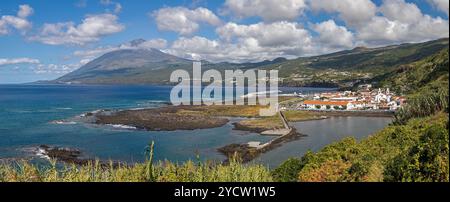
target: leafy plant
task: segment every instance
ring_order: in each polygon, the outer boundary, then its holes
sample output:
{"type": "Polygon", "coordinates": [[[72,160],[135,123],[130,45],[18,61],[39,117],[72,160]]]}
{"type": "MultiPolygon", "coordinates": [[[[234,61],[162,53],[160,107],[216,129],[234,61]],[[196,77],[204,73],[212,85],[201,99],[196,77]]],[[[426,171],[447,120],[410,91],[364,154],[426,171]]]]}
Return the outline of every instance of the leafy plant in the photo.
{"type": "Polygon", "coordinates": [[[421,137],[419,143],[410,149],[407,153],[401,154],[392,160],[387,166],[384,181],[415,181],[436,182],[449,181],[449,137],[448,130],[441,126],[433,126],[427,130],[425,134],[421,137]]]}
{"type": "Polygon", "coordinates": [[[397,111],[394,118],[394,124],[405,124],[409,119],[429,116],[441,111],[445,111],[448,112],[448,105],[449,95],[448,89],[442,89],[436,93],[431,93],[423,94],[417,97],[410,99],[407,104],[397,111]]]}
{"type": "Polygon", "coordinates": [[[279,166],[275,169],[271,171],[274,180],[280,182],[293,182],[297,181],[299,172],[303,166],[300,160],[296,158],[290,158],[284,162],[279,166]]]}

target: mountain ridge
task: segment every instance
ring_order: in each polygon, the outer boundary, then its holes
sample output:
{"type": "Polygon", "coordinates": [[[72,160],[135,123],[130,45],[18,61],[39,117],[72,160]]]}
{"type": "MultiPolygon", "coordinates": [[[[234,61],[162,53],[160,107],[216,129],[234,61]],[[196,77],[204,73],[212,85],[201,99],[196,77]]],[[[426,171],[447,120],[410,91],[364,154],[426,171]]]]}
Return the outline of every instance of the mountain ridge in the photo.
{"type": "MultiPolygon", "coordinates": [[[[372,48],[362,47],[357,47],[351,50],[345,50],[322,55],[307,57],[301,57],[289,60],[281,57],[275,59],[252,63],[233,63],[225,62],[215,63],[203,60],[203,70],[214,69],[221,71],[225,69],[267,69],[278,69],[284,81],[281,85],[306,86],[313,84],[322,83],[337,87],[350,80],[359,80],[381,75],[391,71],[399,65],[412,63],[436,53],[448,47],[449,38],[444,38],[420,43],[411,43],[372,48]],[[335,78],[325,74],[328,72],[347,73],[351,76],[335,78]]],[[[105,84],[170,84],[168,80],[172,71],[176,69],[192,70],[192,60],[182,58],[166,53],[154,48],[144,49],[137,48],[146,41],[142,39],[137,39],[128,43],[129,49],[121,49],[104,54],[76,70],[50,82],[54,83],[105,84]]]]}

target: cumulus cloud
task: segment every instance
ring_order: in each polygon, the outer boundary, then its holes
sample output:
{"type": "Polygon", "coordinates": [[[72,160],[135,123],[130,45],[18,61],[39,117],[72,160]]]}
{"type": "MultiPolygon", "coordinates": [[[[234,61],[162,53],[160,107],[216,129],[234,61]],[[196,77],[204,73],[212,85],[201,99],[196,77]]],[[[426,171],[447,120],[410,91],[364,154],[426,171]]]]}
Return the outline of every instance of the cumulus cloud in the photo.
{"type": "Polygon", "coordinates": [[[225,5],[224,12],[232,14],[240,18],[256,16],[261,17],[265,21],[270,21],[268,22],[287,20],[293,20],[302,14],[303,10],[307,7],[304,0],[285,0],[281,1],[277,0],[226,0],[225,5]]]}
{"type": "Polygon", "coordinates": [[[190,38],[182,37],[173,42],[172,46],[164,52],[188,59],[203,60],[207,60],[215,62],[235,62],[258,61],[276,58],[276,57],[285,56],[282,50],[271,49],[271,50],[262,48],[258,46],[257,41],[250,39],[241,44],[235,43],[228,43],[218,40],[208,39],[204,37],[196,36],[190,38]]]}
{"type": "Polygon", "coordinates": [[[363,24],[368,21],[374,16],[376,15],[377,10],[377,6],[370,0],[337,0],[339,1],[333,0],[309,0],[308,4],[313,11],[324,11],[330,13],[337,13],[341,19],[345,21],[347,25],[352,26],[358,26],[363,24]]]}
{"type": "Polygon", "coordinates": [[[380,9],[382,16],[375,16],[363,26],[359,27],[357,30],[358,39],[362,41],[361,43],[380,45],[384,45],[403,42],[420,42],[439,38],[448,37],[449,31],[449,22],[439,17],[434,18],[428,15],[423,14],[415,4],[411,3],[407,3],[403,0],[391,0],[389,1],[384,1],[380,9]]]}
{"type": "Polygon", "coordinates": [[[269,51],[259,54],[255,54],[254,51],[251,51],[252,47],[250,44],[240,44],[240,45],[228,43],[224,43],[218,40],[213,40],[198,36],[188,38],[186,37],[181,37],[173,42],[172,46],[166,51],[170,54],[189,59],[202,60],[209,60],[215,62],[227,61],[228,62],[237,62],[253,60],[258,60],[262,58],[262,54],[269,54],[269,51]]]}
{"type": "Polygon", "coordinates": [[[13,28],[23,33],[24,33],[32,27],[32,23],[27,20],[27,16],[28,17],[33,14],[33,8],[32,8],[28,5],[20,5],[19,7],[19,11],[17,12],[17,16],[7,15],[1,16],[0,21],[0,35],[4,35],[9,33],[10,32],[10,28],[13,28]]]}
{"type": "Polygon", "coordinates": [[[260,47],[283,47],[296,46],[309,41],[311,37],[308,31],[304,29],[298,23],[282,21],[281,22],[269,23],[260,23],[249,25],[240,25],[233,23],[229,23],[217,29],[217,32],[220,37],[225,39],[229,41],[235,38],[236,39],[242,41],[254,39],[260,47]]]}
{"type": "Polygon", "coordinates": [[[10,65],[19,64],[39,64],[40,62],[39,60],[31,58],[0,58],[0,66],[10,65]]]}
{"type": "Polygon", "coordinates": [[[428,0],[429,2],[438,9],[447,14],[448,17],[449,15],[449,1],[447,0],[428,0]]]}
{"type": "Polygon", "coordinates": [[[385,1],[379,9],[380,12],[387,18],[391,20],[394,20],[403,23],[415,23],[420,21],[423,17],[423,16],[420,9],[413,3],[407,3],[402,0],[388,0],[390,1],[385,1]]]}
{"type": "Polygon", "coordinates": [[[324,22],[318,23],[313,25],[313,30],[319,34],[317,41],[320,42],[316,45],[319,45],[323,47],[328,47],[332,49],[346,48],[350,48],[353,47],[353,43],[354,39],[353,33],[347,30],[347,28],[343,26],[338,26],[333,20],[329,20],[324,22]]]}
{"type": "Polygon", "coordinates": [[[175,41],[167,51],[180,57],[193,58],[198,58],[210,60],[215,62],[226,61],[240,62],[245,61],[257,61],[276,58],[281,56],[291,58],[301,55],[308,55],[314,52],[312,37],[307,30],[297,23],[282,21],[283,22],[265,23],[260,23],[249,25],[242,25],[234,23],[228,23],[216,29],[217,34],[221,37],[218,39],[208,39],[204,37],[197,36],[193,37],[182,37],[175,41]]]}
{"type": "Polygon", "coordinates": [[[156,11],[151,14],[155,19],[159,30],[168,31],[173,31],[178,33],[182,35],[187,35],[191,34],[195,32],[199,29],[200,25],[199,23],[204,23],[212,25],[217,26],[221,24],[221,20],[211,11],[205,8],[201,7],[194,10],[191,10],[184,7],[166,7],[168,8],[163,8],[156,11]]]}
{"type": "Polygon", "coordinates": [[[159,49],[163,49],[167,47],[167,41],[164,39],[162,39],[158,38],[160,39],[142,40],[137,40],[121,44],[122,45],[114,46],[105,46],[94,48],[95,49],[79,50],[74,52],[73,55],[80,58],[80,64],[84,65],[96,58],[100,56],[109,52],[120,50],[133,49],[153,49],[151,48],[159,49]]]}
{"type": "Polygon", "coordinates": [[[83,45],[87,43],[92,42],[98,41],[101,37],[112,34],[120,32],[124,30],[124,25],[120,24],[116,15],[110,14],[100,14],[98,15],[89,15],[83,20],[81,24],[77,25],[73,22],[67,22],[51,24],[45,24],[38,35],[29,37],[30,40],[37,41],[50,45],[61,45],[65,44],[74,45],[83,45]]]}
{"type": "Polygon", "coordinates": [[[238,24],[230,22],[216,29],[219,39],[210,39],[198,36],[192,37],[182,37],[175,41],[167,51],[172,54],[191,59],[203,59],[218,62],[226,61],[239,62],[270,60],[278,57],[295,58],[302,56],[314,55],[354,47],[354,37],[352,33],[344,27],[337,25],[334,21],[330,20],[321,23],[313,24],[312,28],[318,35],[315,37],[299,23],[284,21],[268,23],[262,22],[248,25],[238,24]]]}
{"type": "Polygon", "coordinates": [[[373,46],[387,45],[396,43],[411,42],[420,42],[444,37],[448,37],[449,31],[449,26],[448,21],[439,17],[433,17],[422,13],[415,3],[408,3],[403,0],[384,0],[379,8],[371,0],[341,0],[337,1],[325,0],[310,0],[309,5],[313,11],[324,11],[330,13],[337,13],[354,34],[358,44],[373,46]]]}
{"type": "Polygon", "coordinates": [[[163,39],[151,39],[138,44],[132,44],[128,43],[121,45],[121,49],[149,49],[153,48],[158,49],[162,49],[167,47],[167,40],[163,39]]]}
{"type": "Polygon", "coordinates": [[[20,4],[19,9],[17,16],[20,18],[26,18],[33,14],[34,12],[33,8],[32,8],[28,5],[21,5],[20,4]]]}

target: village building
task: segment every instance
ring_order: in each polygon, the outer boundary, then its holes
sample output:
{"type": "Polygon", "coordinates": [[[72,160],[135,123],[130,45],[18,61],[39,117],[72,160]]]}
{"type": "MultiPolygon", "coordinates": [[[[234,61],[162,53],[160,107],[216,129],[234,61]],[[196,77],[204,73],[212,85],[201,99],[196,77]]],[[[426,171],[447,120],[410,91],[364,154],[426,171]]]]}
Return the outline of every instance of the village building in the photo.
{"type": "Polygon", "coordinates": [[[313,100],[308,100],[304,101],[304,107],[307,109],[323,110],[342,109],[346,109],[349,104],[349,102],[345,101],[331,101],[313,100]]]}
{"type": "Polygon", "coordinates": [[[317,110],[386,110],[395,111],[405,103],[405,98],[403,97],[395,96],[388,88],[384,90],[381,89],[370,91],[366,87],[359,91],[355,92],[349,91],[339,92],[335,92],[317,93],[312,96],[312,100],[306,100],[299,104],[298,108],[302,109],[317,110]]]}
{"type": "Polygon", "coordinates": [[[358,97],[334,97],[329,99],[331,100],[329,101],[346,101],[348,102],[357,101],[358,97]]]}

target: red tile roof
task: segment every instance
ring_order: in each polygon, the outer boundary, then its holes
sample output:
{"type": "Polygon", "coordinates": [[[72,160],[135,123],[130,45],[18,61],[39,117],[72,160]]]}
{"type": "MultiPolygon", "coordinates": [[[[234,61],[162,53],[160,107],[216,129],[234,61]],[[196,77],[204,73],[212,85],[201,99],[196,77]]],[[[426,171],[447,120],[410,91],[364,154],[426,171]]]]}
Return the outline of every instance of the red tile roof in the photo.
{"type": "Polygon", "coordinates": [[[350,102],[342,101],[329,101],[313,100],[307,100],[303,102],[305,103],[303,104],[310,105],[324,105],[341,106],[345,106],[350,102]]]}

